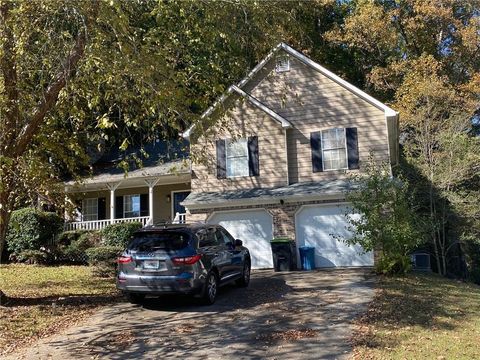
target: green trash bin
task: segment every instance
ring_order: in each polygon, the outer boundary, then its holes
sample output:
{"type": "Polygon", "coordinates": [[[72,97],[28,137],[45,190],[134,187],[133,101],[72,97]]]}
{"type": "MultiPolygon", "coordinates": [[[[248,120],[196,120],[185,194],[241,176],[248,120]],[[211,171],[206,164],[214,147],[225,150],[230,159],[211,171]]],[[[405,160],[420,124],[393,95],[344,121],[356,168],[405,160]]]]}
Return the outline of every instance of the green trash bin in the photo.
{"type": "Polygon", "coordinates": [[[273,257],[274,271],[291,271],[295,270],[296,266],[296,256],[295,243],[291,239],[287,238],[273,238],[271,242],[272,253],[273,257]]]}

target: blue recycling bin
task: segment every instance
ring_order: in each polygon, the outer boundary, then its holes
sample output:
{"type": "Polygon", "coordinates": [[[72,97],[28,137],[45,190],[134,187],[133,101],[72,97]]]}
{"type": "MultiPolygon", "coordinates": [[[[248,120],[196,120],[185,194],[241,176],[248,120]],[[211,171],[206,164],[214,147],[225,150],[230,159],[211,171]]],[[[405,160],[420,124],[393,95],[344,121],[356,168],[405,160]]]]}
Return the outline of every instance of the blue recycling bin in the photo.
{"type": "Polygon", "coordinates": [[[301,246],[300,248],[299,246],[300,259],[302,270],[313,270],[315,267],[315,247],[305,246],[301,246]]]}

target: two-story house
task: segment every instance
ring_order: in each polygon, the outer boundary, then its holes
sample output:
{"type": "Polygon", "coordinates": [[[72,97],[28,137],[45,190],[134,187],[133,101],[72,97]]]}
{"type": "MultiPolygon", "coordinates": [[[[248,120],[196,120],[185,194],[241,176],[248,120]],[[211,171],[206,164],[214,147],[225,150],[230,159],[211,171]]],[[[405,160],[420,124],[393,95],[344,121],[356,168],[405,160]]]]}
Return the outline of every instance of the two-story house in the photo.
{"type": "MultiPolygon", "coordinates": [[[[348,175],[360,171],[371,152],[378,161],[388,161],[394,165],[398,160],[398,113],[282,42],[277,46],[238,85],[232,85],[224,95],[203,114],[201,121],[187,130],[182,136],[190,142],[190,152],[197,154],[190,168],[172,174],[168,162],[161,164],[165,172],[136,178],[137,174],[131,174],[119,182],[105,182],[106,189],[110,191],[110,201],[105,200],[105,222],[120,222],[115,216],[115,202],[125,210],[125,203],[132,204],[131,198],[115,200],[117,188],[128,194],[132,193],[129,182],[134,180],[138,187],[138,215],[141,209],[141,193],[150,195],[144,195],[145,222],[155,221],[154,209],[171,208],[171,220],[203,221],[222,225],[251,250],[253,268],[273,267],[270,240],[275,237],[287,237],[295,240],[297,246],[307,245],[316,246],[316,267],[357,266],[373,266],[373,253],[363,253],[361,248],[348,246],[331,235],[348,235],[345,214],[349,210],[344,197],[350,183],[348,175]],[[156,197],[155,192],[164,194],[156,197]]],[[[73,191],[87,190],[84,186],[73,191]]]]}

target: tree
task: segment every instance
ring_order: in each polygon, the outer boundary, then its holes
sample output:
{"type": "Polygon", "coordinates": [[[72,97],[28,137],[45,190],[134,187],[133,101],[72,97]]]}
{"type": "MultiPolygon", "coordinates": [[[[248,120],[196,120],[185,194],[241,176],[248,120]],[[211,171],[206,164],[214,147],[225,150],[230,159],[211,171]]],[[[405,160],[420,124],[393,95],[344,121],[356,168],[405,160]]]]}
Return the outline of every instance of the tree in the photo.
{"type": "Polygon", "coordinates": [[[390,102],[400,113],[404,159],[401,171],[405,172],[411,188],[415,190],[419,207],[417,211],[418,215],[428,220],[425,224],[427,231],[426,240],[432,245],[439,273],[448,273],[448,254],[455,245],[479,236],[479,219],[475,204],[480,203],[479,182],[479,140],[475,133],[475,121],[478,121],[480,85],[480,18],[477,10],[480,4],[478,0],[461,1],[447,0],[441,1],[393,0],[373,1],[363,0],[350,3],[351,11],[343,23],[327,35],[328,39],[349,48],[355,55],[358,62],[365,71],[368,87],[380,97],[390,102]]]}
{"type": "Polygon", "coordinates": [[[352,190],[347,194],[346,199],[351,205],[353,212],[362,216],[346,215],[352,237],[340,239],[351,245],[358,244],[366,251],[378,251],[379,257],[376,263],[377,271],[381,273],[404,273],[409,269],[410,259],[409,254],[421,240],[421,234],[419,230],[419,222],[415,217],[415,212],[413,204],[413,198],[409,193],[408,184],[399,179],[391,177],[388,163],[379,163],[371,156],[365,167],[365,173],[351,178],[352,190]]]}

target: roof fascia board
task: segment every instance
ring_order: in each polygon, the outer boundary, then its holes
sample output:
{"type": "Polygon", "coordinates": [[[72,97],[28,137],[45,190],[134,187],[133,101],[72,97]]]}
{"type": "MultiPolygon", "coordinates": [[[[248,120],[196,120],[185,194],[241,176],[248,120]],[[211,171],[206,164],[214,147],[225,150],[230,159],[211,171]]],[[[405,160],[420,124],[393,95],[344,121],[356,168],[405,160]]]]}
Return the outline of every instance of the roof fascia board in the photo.
{"type": "Polygon", "coordinates": [[[280,204],[280,200],[284,200],[286,203],[314,201],[319,200],[344,199],[345,195],[345,191],[342,191],[333,193],[312,195],[298,195],[276,196],[266,196],[243,199],[230,199],[223,201],[217,201],[206,204],[190,204],[184,202],[180,203],[188,209],[195,210],[217,208],[221,208],[241,206],[256,205],[280,204]]]}
{"type": "Polygon", "coordinates": [[[268,115],[279,122],[282,126],[284,128],[291,128],[292,124],[287,120],[283,117],[265,105],[256,98],[242,90],[238,87],[236,85],[232,85],[231,88],[240,95],[245,98],[254,105],[263,111],[268,115]]]}

